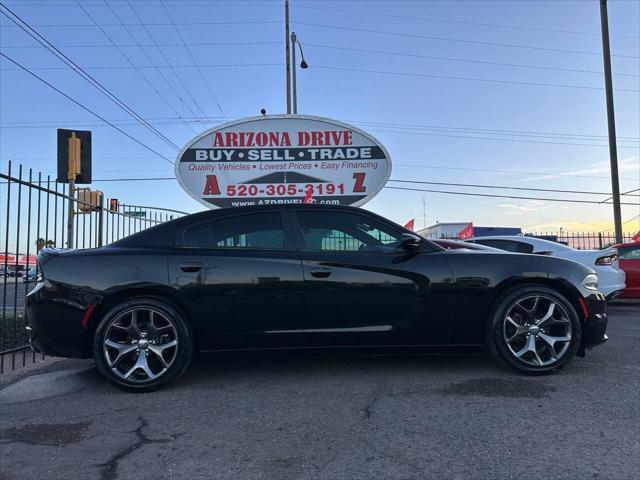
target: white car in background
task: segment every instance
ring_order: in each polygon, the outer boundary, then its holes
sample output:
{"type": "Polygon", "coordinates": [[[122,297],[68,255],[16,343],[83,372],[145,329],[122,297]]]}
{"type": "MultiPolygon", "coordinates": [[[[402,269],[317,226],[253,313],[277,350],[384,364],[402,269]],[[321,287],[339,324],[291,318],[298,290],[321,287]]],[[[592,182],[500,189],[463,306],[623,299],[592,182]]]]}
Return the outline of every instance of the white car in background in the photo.
{"type": "Polygon", "coordinates": [[[601,250],[580,250],[555,242],[533,237],[521,236],[488,236],[472,238],[467,241],[511,252],[555,256],[579,262],[595,270],[598,277],[598,290],[606,296],[607,301],[622,293],[625,287],[625,273],[618,265],[618,250],[613,247],[601,250]]]}

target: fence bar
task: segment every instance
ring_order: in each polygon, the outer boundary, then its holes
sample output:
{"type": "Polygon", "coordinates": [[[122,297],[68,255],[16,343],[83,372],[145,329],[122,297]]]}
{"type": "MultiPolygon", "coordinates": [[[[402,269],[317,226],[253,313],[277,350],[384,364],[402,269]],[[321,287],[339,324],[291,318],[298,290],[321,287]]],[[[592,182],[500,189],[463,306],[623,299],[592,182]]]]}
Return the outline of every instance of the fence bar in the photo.
{"type": "MultiPolygon", "coordinates": [[[[0,336],[0,348],[5,349],[5,338],[6,328],[8,324],[6,320],[7,279],[8,269],[8,252],[10,224],[9,217],[10,213],[11,187],[11,172],[12,162],[8,161],[8,168],[7,197],[5,242],[3,278],[3,293],[2,316],[2,322],[0,336]]],[[[4,373],[4,355],[0,353],[0,373],[4,373]]]]}

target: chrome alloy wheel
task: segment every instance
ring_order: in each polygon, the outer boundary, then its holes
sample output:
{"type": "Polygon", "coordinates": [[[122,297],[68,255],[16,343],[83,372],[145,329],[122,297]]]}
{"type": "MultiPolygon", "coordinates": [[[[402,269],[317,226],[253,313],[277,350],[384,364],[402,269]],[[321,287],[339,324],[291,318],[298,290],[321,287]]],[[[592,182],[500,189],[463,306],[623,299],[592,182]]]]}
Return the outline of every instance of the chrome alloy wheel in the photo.
{"type": "Polygon", "coordinates": [[[139,307],[126,310],[118,315],[107,327],[103,343],[103,350],[107,363],[115,375],[129,382],[142,383],[157,379],[167,371],[175,360],[178,350],[178,339],[174,323],[164,312],[148,307],[139,307]]]}
{"type": "Polygon", "coordinates": [[[503,321],[503,338],[510,352],[519,360],[534,367],[549,366],[559,361],[565,354],[571,345],[572,335],[572,328],[569,314],[561,304],[550,296],[534,294],[519,299],[509,307],[503,321]]]}

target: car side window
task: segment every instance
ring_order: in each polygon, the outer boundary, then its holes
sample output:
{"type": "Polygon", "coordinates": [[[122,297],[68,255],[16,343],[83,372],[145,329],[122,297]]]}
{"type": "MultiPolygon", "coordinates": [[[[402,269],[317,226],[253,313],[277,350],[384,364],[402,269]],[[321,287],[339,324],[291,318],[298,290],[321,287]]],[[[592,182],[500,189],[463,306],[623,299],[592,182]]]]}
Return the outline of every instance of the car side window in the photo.
{"type": "Polygon", "coordinates": [[[194,224],[186,227],[179,231],[176,241],[179,246],[187,248],[208,248],[211,244],[211,221],[207,221],[194,224]]]}
{"type": "Polygon", "coordinates": [[[244,248],[249,249],[284,249],[284,234],[280,212],[272,213],[264,213],[234,216],[208,222],[201,223],[186,227],[177,236],[177,246],[188,248],[228,249],[244,248]]]}
{"type": "Polygon", "coordinates": [[[619,259],[628,260],[640,260],[640,247],[634,246],[627,247],[622,247],[618,249],[619,259]]]}
{"type": "Polygon", "coordinates": [[[354,252],[355,251],[379,253],[393,252],[401,245],[401,234],[391,229],[387,226],[365,216],[346,212],[334,212],[330,214],[320,211],[298,211],[296,214],[301,231],[301,235],[307,250],[354,252]]]}
{"type": "Polygon", "coordinates": [[[490,239],[484,240],[480,239],[475,241],[478,243],[499,249],[512,252],[523,253],[533,253],[534,249],[532,245],[522,242],[515,241],[509,240],[504,240],[490,239]]]}

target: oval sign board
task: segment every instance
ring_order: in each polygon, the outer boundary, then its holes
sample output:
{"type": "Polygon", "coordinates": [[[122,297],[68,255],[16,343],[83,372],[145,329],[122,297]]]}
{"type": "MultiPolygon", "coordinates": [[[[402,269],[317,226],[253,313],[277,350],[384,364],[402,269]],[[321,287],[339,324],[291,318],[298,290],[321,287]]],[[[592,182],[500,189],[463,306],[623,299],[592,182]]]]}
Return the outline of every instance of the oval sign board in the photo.
{"type": "Polygon", "coordinates": [[[377,194],[388,180],[391,172],[391,159],[385,147],[372,136],[357,128],[334,120],[304,115],[273,115],[254,117],[226,123],[206,131],[196,137],[179,153],[175,167],[177,179],[186,192],[209,208],[265,204],[300,203],[319,203],[360,206],[377,194]]]}

